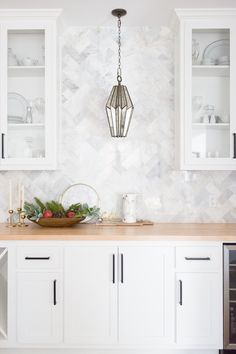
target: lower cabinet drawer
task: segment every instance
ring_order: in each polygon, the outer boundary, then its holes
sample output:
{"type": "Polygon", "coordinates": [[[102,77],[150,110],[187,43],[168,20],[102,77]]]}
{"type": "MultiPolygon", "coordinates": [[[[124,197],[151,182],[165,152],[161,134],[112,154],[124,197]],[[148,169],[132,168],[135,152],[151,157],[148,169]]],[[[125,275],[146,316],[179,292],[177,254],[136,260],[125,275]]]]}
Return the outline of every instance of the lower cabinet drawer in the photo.
{"type": "Polygon", "coordinates": [[[216,246],[182,246],[176,248],[176,265],[177,269],[182,269],[186,271],[210,271],[219,270],[220,264],[221,253],[221,248],[216,246]]]}
{"type": "Polygon", "coordinates": [[[34,246],[36,247],[28,246],[24,246],[17,249],[17,267],[21,269],[57,269],[62,267],[62,251],[60,247],[34,246]]]}

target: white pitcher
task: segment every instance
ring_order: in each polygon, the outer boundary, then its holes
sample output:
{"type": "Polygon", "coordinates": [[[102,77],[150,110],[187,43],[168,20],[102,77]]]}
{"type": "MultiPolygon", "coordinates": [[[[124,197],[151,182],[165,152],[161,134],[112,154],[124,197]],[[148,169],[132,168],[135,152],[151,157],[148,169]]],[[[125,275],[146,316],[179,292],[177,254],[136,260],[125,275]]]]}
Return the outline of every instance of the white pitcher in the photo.
{"type": "Polygon", "coordinates": [[[123,194],[123,222],[126,223],[134,223],[138,220],[136,219],[137,197],[138,195],[134,193],[126,193],[128,194],[123,194]]]}

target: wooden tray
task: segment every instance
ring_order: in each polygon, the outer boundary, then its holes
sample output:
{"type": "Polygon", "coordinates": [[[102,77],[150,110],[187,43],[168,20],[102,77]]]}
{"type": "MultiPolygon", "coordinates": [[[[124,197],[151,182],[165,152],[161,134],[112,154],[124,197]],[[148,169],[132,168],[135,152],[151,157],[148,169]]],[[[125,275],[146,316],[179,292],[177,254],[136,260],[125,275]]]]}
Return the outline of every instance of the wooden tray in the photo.
{"type": "Polygon", "coordinates": [[[96,224],[99,226],[140,226],[153,225],[154,223],[150,221],[146,220],[140,220],[135,223],[125,223],[120,220],[121,221],[104,221],[100,223],[96,224]]]}
{"type": "Polygon", "coordinates": [[[82,218],[77,218],[73,217],[75,218],[41,218],[37,221],[35,221],[28,219],[32,222],[44,227],[70,227],[79,223],[85,219],[84,217],[82,218]]]}

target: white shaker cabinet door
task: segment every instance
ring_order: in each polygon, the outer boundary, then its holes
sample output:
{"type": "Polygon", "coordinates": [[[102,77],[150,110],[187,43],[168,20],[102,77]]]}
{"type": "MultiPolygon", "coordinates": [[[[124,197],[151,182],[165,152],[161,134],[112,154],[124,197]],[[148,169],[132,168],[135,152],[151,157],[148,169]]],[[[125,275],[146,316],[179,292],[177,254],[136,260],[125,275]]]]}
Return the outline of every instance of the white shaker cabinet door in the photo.
{"type": "Polygon", "coordinates": [[[153,345],[171,344],[173,340],[174,330],[174,277],[173,273],[174,263],[174,255],[173,248],[169,247],[141,246],[128,246],[119,248],[119,342],[122,344],[129,344],[134,345],[138,344],[153,345]]]}
{"type": "Polygon", "coordinates": [[[60,273],[32,272],[19,272],[17,278],[17,338],[20,343],[26,343],[43,344],[60,342],[62,338],[62,306],[61,277],[60,273]]]}
{"type": "Polygon", "coordinates": [[[221,348],[223,335],[222,330],[223,326],[222,309],[222,298],[221,293],[222,287],[218,273],[202,273],[178,273],[177,278],[177,344],[187,348],[196,348],[200,347],[216,349],[221,348]]]}
{"type": "Polygon", "coordinates": [[[106,246],[78,246],[66,248],[65,259],[65,343],[74,343],[83,345],[98,344],[106,344],[115,343],[117,339],[117,278],[115,273],[117,269],[115,264],[116,260],[117,247],[106,246]]]}

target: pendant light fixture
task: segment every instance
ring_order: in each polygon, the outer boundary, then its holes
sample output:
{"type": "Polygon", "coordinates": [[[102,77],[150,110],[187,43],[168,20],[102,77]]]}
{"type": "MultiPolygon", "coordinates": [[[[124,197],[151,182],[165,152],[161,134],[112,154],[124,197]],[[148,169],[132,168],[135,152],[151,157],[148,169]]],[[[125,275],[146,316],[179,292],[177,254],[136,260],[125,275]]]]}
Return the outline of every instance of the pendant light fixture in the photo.
{"type": "Polygon", "coordinates": [[[117,85],[113,86],[113,87],[106,105],[106,110],[110,131],[112,137],[126,137],[127,135],[131,120],[134,107],[129,94],[127,87],[121,84],[122,80],[121,63],[121,17],[126,15],[127,11],[123,9],[115,9],[112,11],[112,15],[118,17],[117,27],[118,25],[118,57],[117,80],[117,85]]]}

